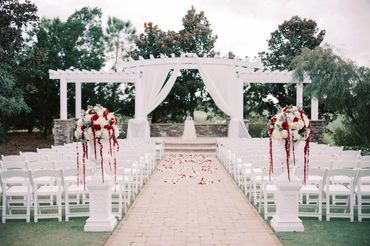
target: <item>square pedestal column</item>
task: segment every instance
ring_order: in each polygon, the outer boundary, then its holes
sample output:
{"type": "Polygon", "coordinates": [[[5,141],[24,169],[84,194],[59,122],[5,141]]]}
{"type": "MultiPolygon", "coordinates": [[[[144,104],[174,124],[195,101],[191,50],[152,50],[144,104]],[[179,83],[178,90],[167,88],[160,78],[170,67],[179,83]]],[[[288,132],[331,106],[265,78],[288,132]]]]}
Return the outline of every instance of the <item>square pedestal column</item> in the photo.
{"type": "Polygon", "coordinates": [[[117,224],[117,220],[112,213],[112,189],[113,181],[111,177],[105,175],[105,180],[103,184],[101,176],[93,176],[91,180],[87,182],[87,187],[89,191],[89,216],[84,227],[84,231],[88,232],[109,231],[113,231],[113,230],[117,224]]]}
{"type": "Polygon", "coordinates": [[[292,177],[290,183],[287,179],[286,174],[283,174],[275,179],[275,184],[277,189],[275,195],[276,193],[276,213],[271,221],[271,225],[275,231],[280,232],[292,232],[290,231],[302,232],[304,231],[304,227],[301,220],[298,218],[299,192],[302,186],[302,182],[297,178],[292,177]]]}

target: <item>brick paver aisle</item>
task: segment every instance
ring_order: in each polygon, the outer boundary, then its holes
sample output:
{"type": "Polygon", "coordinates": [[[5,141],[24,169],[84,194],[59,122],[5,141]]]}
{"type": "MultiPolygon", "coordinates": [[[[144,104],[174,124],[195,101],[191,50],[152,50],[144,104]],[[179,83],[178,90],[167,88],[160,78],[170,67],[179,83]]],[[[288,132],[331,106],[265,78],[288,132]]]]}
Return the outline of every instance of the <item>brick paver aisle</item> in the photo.
{"type": "Polygon", "coordinates": [[[125,245],[270,245],[281,245],[277,238],[250,203],[246,200],[241,192],[215,157],[211,157],[212,162],[200,164],[196,162],[169,164],[163,160],[125,217],[107,243],[108,246],[125,245]]]}

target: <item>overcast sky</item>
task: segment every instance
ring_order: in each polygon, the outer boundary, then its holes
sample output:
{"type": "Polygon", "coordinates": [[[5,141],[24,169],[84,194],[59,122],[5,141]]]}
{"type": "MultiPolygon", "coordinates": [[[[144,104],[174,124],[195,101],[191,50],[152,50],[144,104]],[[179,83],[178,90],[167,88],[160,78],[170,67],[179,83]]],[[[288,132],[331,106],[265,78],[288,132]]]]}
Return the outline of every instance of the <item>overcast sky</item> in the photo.
{"type": "Polygon", "coordinates": [[[204,11],[214,32],[218,37],[215,48],[223,55],[231,51],[240,57],[255,56],[259,52],[268,49],[266,40],[270,37],[270,33],[277,29],[278,25],[296,15],[302,18],[311,18],[317,22],[319,28],[327,30],[324,42],[334,46],[337,51],[344,57],[354,60],[358,64],[370,67],[370,0],[263,0],[259,1],[251,0],[146,0],[34,0],[38,8],[40,16],[49,18],[58,17],[65,19],[77,9],[86,6],[102,8],[104,23],[108,16],[114,16],[124,20],[131,20],[140,34],[143,30],[143,22],[152,22],[158,25],[163,31],[170,30],[178,31],[181,27],[182,23],[181,19],[192,5],[199,11],[204,11]]]}

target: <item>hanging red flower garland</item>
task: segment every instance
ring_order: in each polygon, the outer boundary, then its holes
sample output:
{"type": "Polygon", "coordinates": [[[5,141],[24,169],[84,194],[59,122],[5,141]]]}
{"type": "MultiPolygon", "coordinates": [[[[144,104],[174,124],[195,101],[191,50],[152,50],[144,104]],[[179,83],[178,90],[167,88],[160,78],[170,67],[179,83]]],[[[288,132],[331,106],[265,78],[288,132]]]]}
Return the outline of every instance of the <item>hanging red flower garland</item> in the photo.
{"type": "Polygon", "coordinates": [[[303,164],[304,170],[304,183],[306,183],[307,178],[308,174],[309,154],[309,148],[310,136],[312,132],[310,122],[308,118],[302,109],[295,106],[286,106],[280,110],[277,114],[270,119],[268,132],[269,136],[269,155],[270,159],[269,170],[270,179],[273,172],[273,160],[272,139],[284,141],[284,145],[286,158],[286,167],[289,181],[291,180],[290,169],[290,157],[292,153],[293,160],[294,166],[296,163],[295,152],[295,148],[293,142],[305,141],[304,152],[304,160],[303,164]],[[291,143],[292,145],[292,152],[291,149],[291,143]]]}
{"type": "MultiPolygon", "coordinates": [[[[82,156],[82,161],[83,175],[84,187],[85,189],[86,177],[86,159],[88,159],[88,141],[92,141],[93,148],[92,152],[94,155],[95,160],[97,160],[97,144],[99,147],[99,153],[101,170],[102,180],[104,184],[104,153],[106,153],[110,156],[114,158],[114,175],[116,181],[116,171],[117,165],[115,152],[119,151],[119,147],[117,137],[119,133],[118,122],[116,117],[109,110],[105,108],[100,105],[96,105],[95,107],[89,107],[77,122],[77,126],[75,131],[75,135],[76,139],[81,140],[83,153],[82,156]],[[109,141],[109,149],[105,151],[102,142],[103,138],[109,141]]],[[[77,169],[79,169],[79,153],[77,153],[77,169]]],[[[109,160],[109,166],[110,164],[110,158],[109,160]]]]}

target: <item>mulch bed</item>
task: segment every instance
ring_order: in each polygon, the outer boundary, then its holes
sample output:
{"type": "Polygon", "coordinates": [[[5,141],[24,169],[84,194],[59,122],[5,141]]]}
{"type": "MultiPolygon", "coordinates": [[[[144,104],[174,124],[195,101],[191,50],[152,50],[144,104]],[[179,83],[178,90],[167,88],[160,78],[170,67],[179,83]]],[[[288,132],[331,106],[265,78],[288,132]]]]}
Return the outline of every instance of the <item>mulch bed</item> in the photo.
{"type": "Polygon", "coordinates": [[[28,151],[36,151],[36,148],[50,148],[53,143],[53,139],[52,136],[46,138],[44,137],[39,133],[17,132],[15,133],[9,133],[9,142],[5,144],[0,144],[0,154],[5,155],[10,155],[19,154],[19,151],[25,152],[28,151]]]}

